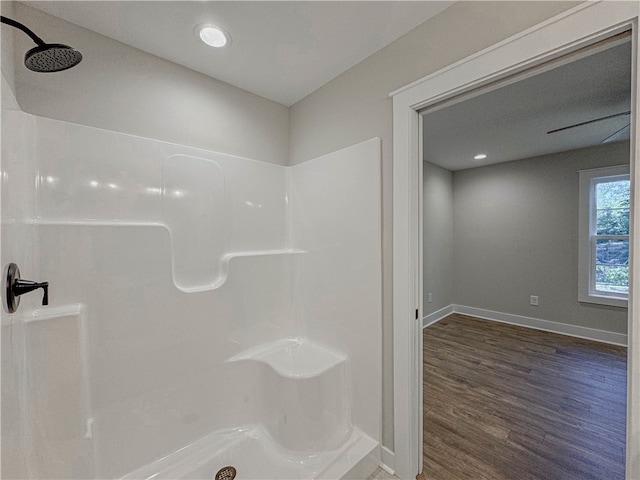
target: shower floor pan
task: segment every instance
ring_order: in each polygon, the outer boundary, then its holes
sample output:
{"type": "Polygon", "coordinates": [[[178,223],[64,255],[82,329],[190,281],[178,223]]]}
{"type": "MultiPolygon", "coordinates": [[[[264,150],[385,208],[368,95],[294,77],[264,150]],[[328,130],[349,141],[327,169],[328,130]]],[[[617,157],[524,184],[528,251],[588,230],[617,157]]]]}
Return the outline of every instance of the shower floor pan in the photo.
{"type": "Polygon", "coordinates": [[[121,480],[214,479],[217,472],[225,466],[232,466],[237,470],[236,480],[287,480],[320,479],[331,480],[364,479],[378,467],[378,443],[355,427],[350,437],[340,448],[329,451],[313,453],[292,452],[277,445],[262,425],[252,425],[244,427],[218,431],[166,457],[124,476],[121,480]]]}

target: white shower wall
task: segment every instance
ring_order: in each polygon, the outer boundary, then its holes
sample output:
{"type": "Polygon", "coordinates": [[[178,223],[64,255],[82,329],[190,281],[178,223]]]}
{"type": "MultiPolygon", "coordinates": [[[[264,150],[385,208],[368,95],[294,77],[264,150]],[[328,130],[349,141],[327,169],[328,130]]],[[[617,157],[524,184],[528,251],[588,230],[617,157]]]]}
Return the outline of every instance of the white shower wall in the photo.
{"type": "MultiPolygon", "coordinates": [[[[35,202],[34,178],[35,172],[31,147],[32,143],[33,119],[17,111],[11,111],[3,108],[1,120],[2,131],[1,152],[2,165],[1,186],[1,216],[0,235],[1,239],[0,254],[2,261],[3,273],[9,261],[17,262],[26,272],[35,272],[36,262],[33,229],[25,220],[34,216],[35,202]]],[[[1,436],[2,478],[26,478],[24,431],[24,426],[20,416],[20,385],[24,370],[22,350],[16,347],[17,339],[13,336],[12,319],[3,309],[0,315],[2,320],[1,345],[2,388],[0,405],[2,409],[1,436]]],[[[23,304],[28,306],[32,300],[25,298],[23,304]]]]}
{"type": "MultiPolygon", "coordinates": [[[[5,438],[23,442],[26,471],[31,478],[118,478],[216,431],[248,424],[266,424],[275,440],[294,439],[297,431],[285,428],[273,405],[290,403],[293,393],[280,403],[263,383],[273,377],[259,362],[228,360],[281,339],[307,340],[348,359],[343,393],[353,406],[336,428],[356,427],[380,442],[380,234],[379,141],[374,140],[297,167],[286,167],[14,112],[3,113],[2,266],[16,260],[24,278],[50,281],[50,307],[39,307],[39,294],[26,295],[18,312],[10,316],[3,312],[3,418],[20,418],[5,438]],[[5,376],[5,346],[9,341],[13,360],[9,377],[5,376]],[[5,388],[5,378],[12,378],[15,389],[5,388]]],[[[15,452],[2,465],[3,472],[20,471],[21,453],[15,452]]],[[[318,408],[339,408],[340,398],[328,397],[318,408]]],[[[327,446],[349,432],[338,432],[325,438],[327,446]]]]}
{"type": "Polygon", "coordinates": [[[348,355],[353,378],[358,383],[352,392],[353,422],[372,438],[380,439],[380,398],[370,398],[371,392],[381,392],[381,344],[382,340],[381,307],[381,252],[380,139],[373,139],[348,148],[290,167],[290,185],[292,212],[292,239],[294,245],[307,251],[307,255],[295,256],[296,316],[303,318],[307,336],[320,343],[333,346],[348,355]]]}

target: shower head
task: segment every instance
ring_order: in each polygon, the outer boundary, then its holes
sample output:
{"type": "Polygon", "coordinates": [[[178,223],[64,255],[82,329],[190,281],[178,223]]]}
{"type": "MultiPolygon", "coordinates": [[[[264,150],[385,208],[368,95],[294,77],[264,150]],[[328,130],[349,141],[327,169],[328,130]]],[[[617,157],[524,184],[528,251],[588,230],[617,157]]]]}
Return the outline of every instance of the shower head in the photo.
{"type": "Polygon", "coordinates": [[[49,72],[57,72],[71,68],[79,63],[82,59],[81,53],[75,49],[69,46],[61,44],[43,44],[30,49],[25,55],[24,62],[26,67],[32,71],[44,73],[49,72]]]}
{"type": "Polygon", "coordinates": [[[69,46],[61,44],[47,44],[24,25],[7,17],[0,16],[0,21],[4,23],[19,29],[28,35],[37,45],[25,54],[24,62],[26,67],[35,72],[44,73],[59,72],[70,68],[76,65],[82,60],[82,56],[80,52],[69,46]]]}

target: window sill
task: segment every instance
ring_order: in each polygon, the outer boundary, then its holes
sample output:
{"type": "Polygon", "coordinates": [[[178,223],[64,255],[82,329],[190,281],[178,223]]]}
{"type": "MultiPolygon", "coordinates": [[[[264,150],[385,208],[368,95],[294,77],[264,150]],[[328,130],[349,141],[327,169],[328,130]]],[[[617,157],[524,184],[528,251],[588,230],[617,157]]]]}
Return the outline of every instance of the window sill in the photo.
{"type": "Polygon", "coordinates": [[[578,300],[582,303],[589,303],[603,305],[626,308],[628,307],[628,299],[624,298],[602,295],[590,294],[588,295],[580,295],[578,300]]]}

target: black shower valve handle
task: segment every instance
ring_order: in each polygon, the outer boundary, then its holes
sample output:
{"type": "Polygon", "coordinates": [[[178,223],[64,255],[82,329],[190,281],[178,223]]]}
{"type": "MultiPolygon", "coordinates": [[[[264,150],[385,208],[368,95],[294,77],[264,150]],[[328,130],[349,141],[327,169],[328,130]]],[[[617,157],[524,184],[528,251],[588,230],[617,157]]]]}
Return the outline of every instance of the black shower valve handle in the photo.
{"type": "Polygon", "coordinates": [[[24,294],[41,288],[44,292],[42,300],[42,305],[48,305],[48,294],[49,282],[37,282],[29,280],[24,280],[20,278],[20,271],[18,267],[15,263],[10,263],[7,268],[5,286],[5,308],[8,313],[14,313],[20,305],[20,296],[24,294]]]}
{"type": "Polygon", "coordinates": [[[12,287],[13,292],[14,296],[19,296],[37,289],[42,288],[44,292],[42,301],[42,305],[44,306],[48,305],[48,282],[37,282],[28,280],[16,279],[12,287]]]}

